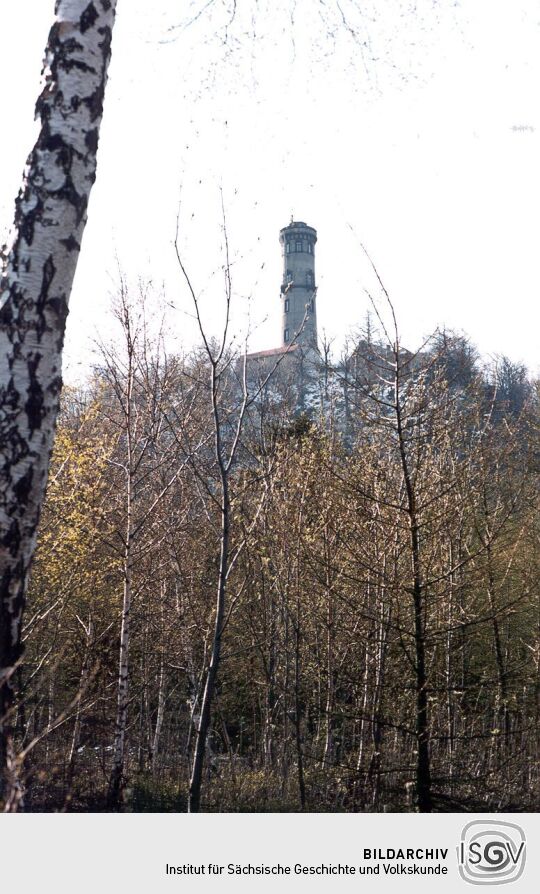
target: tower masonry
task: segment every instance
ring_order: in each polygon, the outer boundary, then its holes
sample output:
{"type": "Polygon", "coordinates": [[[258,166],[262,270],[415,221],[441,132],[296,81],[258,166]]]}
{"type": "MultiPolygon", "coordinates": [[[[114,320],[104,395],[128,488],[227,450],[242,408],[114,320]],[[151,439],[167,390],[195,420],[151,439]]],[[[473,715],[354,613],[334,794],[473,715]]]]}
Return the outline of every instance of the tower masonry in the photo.
{"type": "Polygon", "coordinates": [[[315,259],[316,230],[303,222],[291,220],[291,223],[280,231],[280,242],[282,246],[283,264],[283,278],[281,288],[282,316],[282,341],[283,347],[293,343],[305,346],[317,347],[315,259]]]}

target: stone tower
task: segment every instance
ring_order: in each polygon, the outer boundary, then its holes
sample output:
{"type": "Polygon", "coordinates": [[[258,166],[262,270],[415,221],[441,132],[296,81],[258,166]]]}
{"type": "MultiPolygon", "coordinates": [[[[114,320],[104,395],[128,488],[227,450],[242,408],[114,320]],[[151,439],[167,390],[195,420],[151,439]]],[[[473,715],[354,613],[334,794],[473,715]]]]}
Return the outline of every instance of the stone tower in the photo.
{"type": "Polygon", "coordinates": [[[303,346],[317,347],[316,294],[314,252],[317,235],[316,230],[303,222],[291,220],[291,223],[280,231],[280,240],[283,256],[283,277],[281,289],[282,313],[282,342],[284,346],[293,342],[303,346]]]}

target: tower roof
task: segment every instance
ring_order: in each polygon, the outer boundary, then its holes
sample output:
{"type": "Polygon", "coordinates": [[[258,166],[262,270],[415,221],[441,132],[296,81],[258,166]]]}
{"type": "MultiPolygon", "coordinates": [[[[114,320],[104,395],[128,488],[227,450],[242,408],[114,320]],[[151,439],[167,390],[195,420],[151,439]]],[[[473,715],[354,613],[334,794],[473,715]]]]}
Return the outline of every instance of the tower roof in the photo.
{"type": "Polygon", "coordinates": [[[316,243],[317,239],[317,231],[312,227],[301,221],[292,221],[285,227],[280,230],[280,241],[283,241],[287,234],[291,235],[296,234],[301,231],[310,235],[316,243]]]}

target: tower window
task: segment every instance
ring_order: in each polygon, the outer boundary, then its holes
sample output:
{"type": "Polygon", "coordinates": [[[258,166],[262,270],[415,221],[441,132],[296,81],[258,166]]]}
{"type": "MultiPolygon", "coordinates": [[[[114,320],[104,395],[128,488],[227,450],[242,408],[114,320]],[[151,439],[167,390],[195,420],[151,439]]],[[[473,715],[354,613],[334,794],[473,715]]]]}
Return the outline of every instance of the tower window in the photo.
{"type": "Polygon", "coordinates": [[[287,343],[289,342],[289,329],[287,328],[285,328],[284,333],[284,342],[287,343]]]}
{"type": "Polygon", "coordinates": [[[290,309],[290,300],[287,298],[284,303],[284,309],[285,313],[288,313],[290,309]]]}
{"type": "Polygon", "coordinates": [[[311,271],[307,271],[306,274],[306,284],[309,288],[313,286],[313,272],[311,271]]]}
{"type": "Polygon", "coordinates": [[[290,253],[291,249],[291,244],[290,242],[286,242],[286,252],[287,254],[290,253]]]}
{"type": "Polygon", "coordinates": [[[292,271],[288,270],[287,269],[286,277],[287,283],[291,283],[293,280],[293,276],[292,271]]]}
{"type": "Polygon", "coordinates": [[[313,244],[310,242],[308,242],[307,247],[308,253],[313,254],[313,244]]]}
{"type": "Polygon", "coordinates": [[[295,244],[295,248],[296,252],[302,252],[302,242],[298,241],[295,244]]]}

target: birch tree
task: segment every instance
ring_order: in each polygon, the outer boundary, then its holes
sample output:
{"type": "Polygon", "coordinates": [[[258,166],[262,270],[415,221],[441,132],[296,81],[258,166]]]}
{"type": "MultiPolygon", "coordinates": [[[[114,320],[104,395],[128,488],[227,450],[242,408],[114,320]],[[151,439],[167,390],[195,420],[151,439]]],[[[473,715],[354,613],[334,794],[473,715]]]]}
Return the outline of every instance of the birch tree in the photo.
{"type": "Polygon", "coordinates": [[[122,280],[118,297],[113,306],[113,315],[119,330],[119,338],[109,345],[101,344],[100,351],[102,368],[101,375],[106,388],[102,416],[104,430],[110,427],[116,431],[117,441],[116,450],[111,462],[116,478],[115,487],[117,524],[111,548],[113,559],[121,567],[122,601],[116,712],[113,758],[109,785],[108,808],[116,811],[120,807],[126,759],[130,677],[132,673],[130,653],[133,630],[133,612],[145,583],[145,575],[140,571],[143,560],[155,551],[151,527],[160,504],[181,473],[184,464],[166,424],[166,404],[174,385],[163,341],[163,328],[158,318],[157,333],[153,333],[147,314],[147,289],[142,289],[137,299],[131,298],[126,285],[122,280]]]}
{"type": "Polygon", "coordinates": [[[0,691],[0,801],[6,811],[16,810],[23,794],[16,777],[13,748],[14,678],[22,654],[21,631],[28,574],[36,542],[36,532],[45,489],[61,387],[61,359],[68,304],[87,215],[88,201],[96,170],[96,159],[116,4],[116,0],[58,0],[46,50],[43,71],[44,85],[35,110],[42,123],[38,139],[28,159],[21,190],[16,202],[14,228],[10,246],[3,251],[0,290],[0,691]]]}

